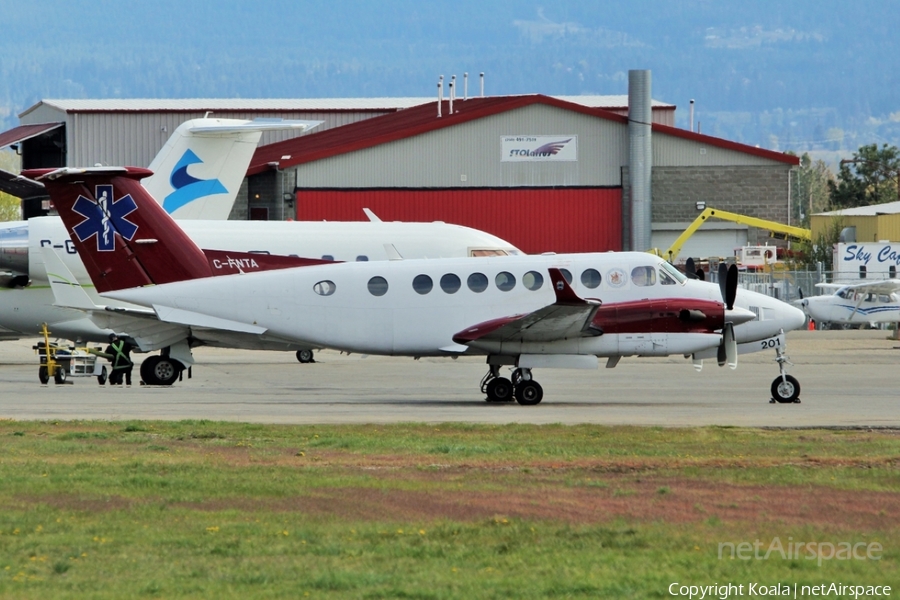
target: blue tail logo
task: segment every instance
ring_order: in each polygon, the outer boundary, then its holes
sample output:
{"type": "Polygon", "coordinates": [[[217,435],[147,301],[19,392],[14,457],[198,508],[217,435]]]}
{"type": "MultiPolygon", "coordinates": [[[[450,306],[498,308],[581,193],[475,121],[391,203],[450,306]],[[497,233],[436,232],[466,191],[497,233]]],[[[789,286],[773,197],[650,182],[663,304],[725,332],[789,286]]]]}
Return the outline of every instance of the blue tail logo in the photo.
{"type": "Polygon", "coordinates": [[[228,191],[218,179],[202,180],[195,178],[188,173],[188,165],[204,163],[192,150],[188,149],[176,165],[170,176],[170,183],[175,190],[164,199],[163,207],[166,212],[171,214],[180,208],[200,198],[215,194],[227,193],[228,191]]]}
{"type": "Polygon", "coordinates": [[[115,251],[115,235],[116,231],[126,240],[132,241],[139,227],[125,217],[137,210],[137,206],[130,193],[114,201],[114,190],[112,184],[102,184],[95,187],[96,202],[80,194],[73,206],[73,211],[85,219],[72,229],[75,234],[81,242],[85,242],[92,236],[97,236],[97,251],[115,251]]]}

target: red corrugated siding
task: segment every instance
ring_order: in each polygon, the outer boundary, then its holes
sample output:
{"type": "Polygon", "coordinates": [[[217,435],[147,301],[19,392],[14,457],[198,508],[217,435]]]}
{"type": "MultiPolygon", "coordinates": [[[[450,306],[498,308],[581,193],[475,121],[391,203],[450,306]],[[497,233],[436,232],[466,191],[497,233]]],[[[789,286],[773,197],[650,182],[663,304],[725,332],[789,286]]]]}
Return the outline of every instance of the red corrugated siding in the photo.
{"type": "Polygon", "coordinates": [[[621,188],[516,188],[508,189],[324,190],[305,189],[297,192],[297,220],[357,221],[366,220],[362,208],[370,208],[384,221],[441,221],[463,225],[482,230],[507,240],[527,253],[555,252],[559,253],[622,250],[621,188]]]}

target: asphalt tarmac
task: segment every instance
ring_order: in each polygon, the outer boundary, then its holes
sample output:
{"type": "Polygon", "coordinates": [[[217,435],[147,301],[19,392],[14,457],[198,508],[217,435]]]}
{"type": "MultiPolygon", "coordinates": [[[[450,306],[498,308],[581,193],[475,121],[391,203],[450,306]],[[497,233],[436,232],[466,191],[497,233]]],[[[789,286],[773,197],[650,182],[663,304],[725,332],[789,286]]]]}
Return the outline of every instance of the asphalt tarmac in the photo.
{"type": "MultiPolygon", "coordinates": [[[[66,385],[41,385],[38,380],[38,358],[32,349],[35,339],[0,342],[0,419],[29,420],[179,420],[194,419],[293,424],[421,422],[534,423],[580,423],[685,426],[708,425],[798,427],[900,427],[900,406],[896,375],[900,352],[900,342],[889,338],[890,331],[798,331],[788,333],[787,353],[794,365],[787,369],[801,384],[800,404],[770,404],[770,386],[778,371],[773,351],[743,355],[735,372],[708,360],[699,374],[683,356],[664,358],[623,358],[615,369],[583,370],[537,369],[533,373],[544,389],[544,401],[536,406],[486,403],[478,385],[486,369],[484,358],[422,359],[345,355],[330,351],[318,351],[315,364],[299,364],[293,354],[199,348],[192,376],[169,388],[135,385],[129,388],[100,387],[95,378],[70,378],[66,385]]],[[[133,380],[140,381],[136,366],[133,380]]]]}

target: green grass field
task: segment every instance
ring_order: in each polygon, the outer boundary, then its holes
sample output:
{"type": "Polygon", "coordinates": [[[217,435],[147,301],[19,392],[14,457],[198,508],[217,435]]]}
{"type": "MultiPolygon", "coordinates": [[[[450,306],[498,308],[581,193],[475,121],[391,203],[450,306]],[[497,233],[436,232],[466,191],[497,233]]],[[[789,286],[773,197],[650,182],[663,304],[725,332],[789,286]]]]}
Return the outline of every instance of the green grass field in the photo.
{"type": "Polygon", "coordinates": [[[750,585],[899,585],[898,557],[900,542],[900,432],[715,428],[672,429],[639,427],[487,425],[268,426],[213,422],[0,422],[0,598],[641,598],[670,597],[669,585],[750,585]]]}

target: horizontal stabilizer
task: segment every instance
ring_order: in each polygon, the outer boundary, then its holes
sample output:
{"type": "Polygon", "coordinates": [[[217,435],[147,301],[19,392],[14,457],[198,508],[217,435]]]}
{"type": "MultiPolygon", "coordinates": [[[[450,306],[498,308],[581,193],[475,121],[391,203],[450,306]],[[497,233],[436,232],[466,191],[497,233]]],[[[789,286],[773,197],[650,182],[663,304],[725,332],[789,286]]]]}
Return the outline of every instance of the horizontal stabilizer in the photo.
{"type": "Polygon", "coordinates": [[[43,246],[40,251],[54,298],[54,302],[56,306],[72,308],[82,310],[102,310],[102,308],[94,303],[68,268],[59,257],[54,249],[49,246],[43,246]]]}
{"type": "Polygon", "coordinates": [[[244,132],[285,130],[293,129],[295,130],[308,131],[320,125],[325,121],[315,120],[294,120],[257,118],[251,121],[241,121],[230,119],[223,120],[207,118],[208,119],[197,119],[188,126],[187,130],[194,134],[228,134],[244,132]]]}
{"type": "Polygon", "coordinates": [[[161,321],[194,327],[200,327],[260,335],[266,332],[267,328],[254,325],[220,318],[182,309],[158,305],[154,305],[154,310],[161,321]]]}

